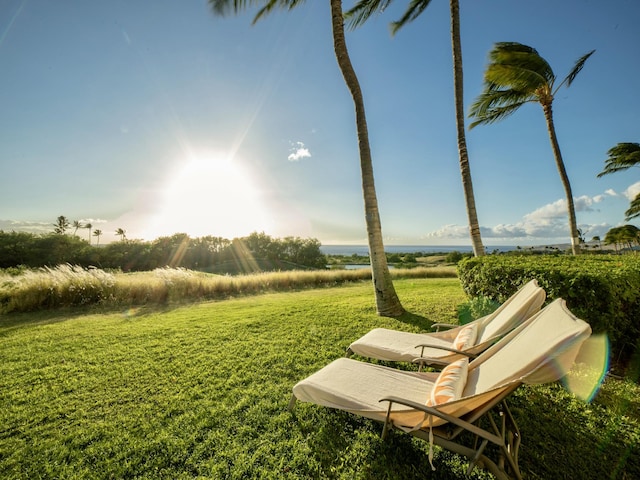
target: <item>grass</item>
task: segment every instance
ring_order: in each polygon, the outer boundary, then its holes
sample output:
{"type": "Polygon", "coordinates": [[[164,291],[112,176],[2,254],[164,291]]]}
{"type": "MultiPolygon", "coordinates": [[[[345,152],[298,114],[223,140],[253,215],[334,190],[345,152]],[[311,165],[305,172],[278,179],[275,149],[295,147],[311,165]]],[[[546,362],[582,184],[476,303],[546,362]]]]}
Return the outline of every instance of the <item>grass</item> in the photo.
{"type": "MultiPolygon", "coordinates": [[[[15,276],[0,270],[0,313],[23,312],[73,306],[99,305],[104,307],[153,305],[200,300],[223,299],[240,295],[250,295],[270,291],[295,290],[337,285],[371,278],[371,269],[345,270],[316,270],[268,272],[236,276],[216,275],[177,268],[160,268],[150,272],[128,273],[112,273],[97,269],[90,269],[69,265],[61,265],[55,268],[43,268],[35,270],[26,270],[15,276]]],[[[392,270],[392,278],[452,278],[457,276],[455,265],[392,270]]]]}
{"type": "MultiPolygon", "coordinates": [[[[467,300],[457,279],[405,279],[394,282],[407,312],[400,320],[375,316],[370,282],[350,283],[339,287],[256,295],[186,306],[145,307],[113,313],[61,310],[0,316],[0,479],[97,479],[120,478],[178,479],[317,479],[464,479],[464,460],[436,447],[435,464],[438,470],[432,474],[426,456],[427,444],[399,432],[383,442],[379,437],[382,425],[344,413],[299,402],[293,414],[286,410],[293,384],[343,354],[349,342],[377,326],[420,332],[434,322],[455,321],[459,306],[467,300]]],[[[631,382],[609,379],[594,402],[586,405],[557,384],[519,389],[511,403],[522,430],[521,467],[526,478],[562,479],[605,478],[640,478],[640,388],[631,382]]],[[[471,478],[490,478],[488,474],[475,470],[471,478]]]]}

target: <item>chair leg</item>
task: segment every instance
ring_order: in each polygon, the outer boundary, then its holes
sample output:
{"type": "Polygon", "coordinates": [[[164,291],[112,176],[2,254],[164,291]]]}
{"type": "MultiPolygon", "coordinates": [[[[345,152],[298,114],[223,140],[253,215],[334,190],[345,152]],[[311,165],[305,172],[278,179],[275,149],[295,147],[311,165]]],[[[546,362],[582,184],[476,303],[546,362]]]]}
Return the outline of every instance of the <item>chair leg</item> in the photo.
{"type": "Polygon", "coordinates": [[[481,444],[479,449],[478,448],[475,456],[471,459],[470,459],[466,475],[469,476],[477,464],[485,449],[488,443],[488,439],[484,439],[481,444]]]}

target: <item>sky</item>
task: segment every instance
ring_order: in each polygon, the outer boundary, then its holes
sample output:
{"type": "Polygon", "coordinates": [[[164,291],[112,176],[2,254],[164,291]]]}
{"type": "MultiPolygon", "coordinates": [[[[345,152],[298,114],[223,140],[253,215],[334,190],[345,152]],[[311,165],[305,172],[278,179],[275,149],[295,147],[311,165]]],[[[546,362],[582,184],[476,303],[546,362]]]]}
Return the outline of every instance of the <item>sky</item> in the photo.
{"type": "MultiPolygon", "coordinates": [[[[124,228],[128,239],[150,240],[175,233],[232,238],[258,231],[277,237],[315,237],[325,244],[367,244],[354,107],[334,57],[328,0],[309,0],[293,11],[278,11],[252,25],[254,10],[224,18],[213,15],[205,0],[95,1],[1,0],[0,5],[0,230],[49,233],[59,215],[103,231],[99,240],[84,229],[74,232],[95,244],[116,241],[115,229],[124,228]]],[[[535,2],[507,0],[460,0],[466,112],[480,91],[488,54],[495,42],[514,41],[532,46],[549,62],[560,82],[583,54],[596,49],[570,88],[561,88],[555,97],[553,117],[575,201],[578,225],[588,241],[623,223],[630,199],[640,192],[640,175],[637,169],[598,178],[610,148],[621,142],[640,142],[640,2],[636,0],[539,0],[535,2]]],[[[408,1],[398,1],[359,29],[347,32],[347,44],[364,96],[385,245],[470,245],[455,134],[449,7],[445,0],[434,0],[421,17],[391,37],[388,23],[399,18],[408,1]]],[[[540,104],[528,104],[503,121],[466,132],[478,216],[484,245],[543,245],[569,242],[566,203],[540,104]]],[[[345,10],[355,2],[344,0],[345,10]]]]}

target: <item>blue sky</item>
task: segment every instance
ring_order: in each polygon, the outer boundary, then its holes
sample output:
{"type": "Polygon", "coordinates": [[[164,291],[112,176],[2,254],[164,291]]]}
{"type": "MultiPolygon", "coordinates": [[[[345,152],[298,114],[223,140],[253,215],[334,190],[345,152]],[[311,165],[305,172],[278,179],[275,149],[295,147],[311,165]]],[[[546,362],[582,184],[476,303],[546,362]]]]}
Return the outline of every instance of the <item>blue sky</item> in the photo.
{"type": "MultiPolygon", "coordinates": [[[[328,1],[310,0],[293,12],[278,12],[251,26],[252,12],[224,18],[214,17],[203,0],[136,2],[5,0],[0,5],[0,230],[50,232],[59,214],[103,230],[100,243],[116,240],[115,229],[125,228],[128,238],[151,239],[179,232],[232,238],[260,230],[277,237],[292,235],[318,238],[324,244],[366,244],[366,234],[353,106],[333,55],[328,1]]],[[[596,49],[571,88],[559,90],[554,103],[556,129],[576,202],[578,223],[588,239],[622,223],[630,198],[640,191],[639,171],[629,171],[598,179],[608,149],[620,142],[640,142],[640,29],[640,3],[636,0],[540,0],[533,2],[506,0],[460,1],[466,107],[480,92],[487,55],[495,41],[516,41],[535,47],[562,79],[581,55],[596,49]]],[[[364,93],[384,239],[387,245],[468,245],[467,220],[460,177],[454,123],[448,1],[434,0],[422,17],[391,38],[387,24],[398,18],[407,2],[401,1],[360,29],[347,33],[348,48],[364,93]]],[[[531,103],[500,123],[476,128],[466,134],[477,207],[485,245],[533,245],[569,242],[565,203],[540,106],[531,103]]]]}

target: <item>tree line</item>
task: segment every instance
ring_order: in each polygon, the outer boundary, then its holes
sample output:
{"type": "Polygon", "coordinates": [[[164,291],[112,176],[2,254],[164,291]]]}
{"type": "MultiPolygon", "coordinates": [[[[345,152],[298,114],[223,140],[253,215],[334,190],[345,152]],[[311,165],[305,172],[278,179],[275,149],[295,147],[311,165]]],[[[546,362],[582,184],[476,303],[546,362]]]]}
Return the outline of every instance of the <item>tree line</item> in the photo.
{"type": "Polygon", "coordinates": [[[122,233],[121,240],[103,246],[91,245],[89,241],[71,233],[61,233],[57,230],[49,234],[36,234],[24,232],[5,232],[0,230],[0,268],[23,267],[34,268],[47,266],[51,267],[65,263],[87,267],[121,270],[125,272],[142,271],[165,267],[178,267],[215,273],[227,273],[232,274],[276,270],[326,268],[326,258],[320,249],[321,243],[317,239],[296,237],[274,238],[264,233],[254,232],[248,236],[231,240],[222,237],[208,236],[193,238],[184,233],[158,238],[152,241],[130,240],[122,233]]]}

